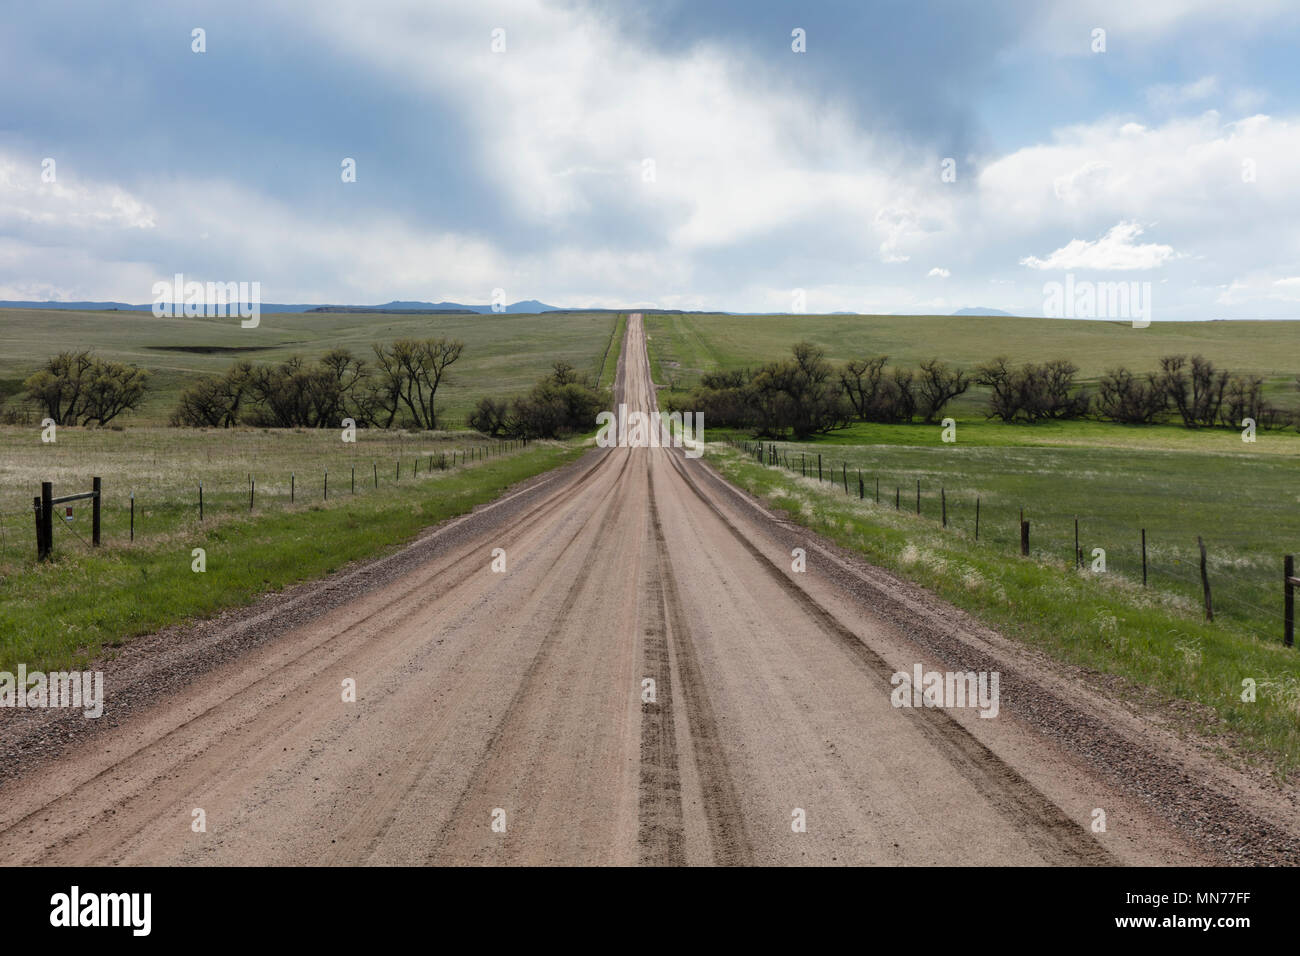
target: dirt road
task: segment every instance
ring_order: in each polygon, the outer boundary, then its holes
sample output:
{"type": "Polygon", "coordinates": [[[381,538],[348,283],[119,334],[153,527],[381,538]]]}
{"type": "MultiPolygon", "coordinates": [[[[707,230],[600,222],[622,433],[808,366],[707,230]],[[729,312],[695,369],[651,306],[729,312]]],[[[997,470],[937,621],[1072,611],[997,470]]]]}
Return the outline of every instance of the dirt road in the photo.
{"type": "MultiPolygon", "coordinates": [[[[205,627],[140,644],[107,676],[109,722],[4,783],[0,806],[0,858],[11,863],[315,864],[682,864],[1088,864],[1208,862],[1264,852],[1296,853],[1283,802],[1249,780],[1229,776],[1174,740],[920,592],[775,519],[677,450],[622,447],[600,450],[489,507],[428,534],[405,552],[205,627]],[[991,720],[974,708],[894,707],[891,676],[925,670],[1002,669],[1000,710],[991,720]],[[806,571],[791,569],[797,547],[806,550],[806,571]],[[1219,839],[1195,822],[1210,812],[1219,839]],[[348,679],[355,681],[356,702],[343,700],[348,679]]],[[[640,315],[630,319],[617,389],[631,410],[656,407],[640,315]]]]}

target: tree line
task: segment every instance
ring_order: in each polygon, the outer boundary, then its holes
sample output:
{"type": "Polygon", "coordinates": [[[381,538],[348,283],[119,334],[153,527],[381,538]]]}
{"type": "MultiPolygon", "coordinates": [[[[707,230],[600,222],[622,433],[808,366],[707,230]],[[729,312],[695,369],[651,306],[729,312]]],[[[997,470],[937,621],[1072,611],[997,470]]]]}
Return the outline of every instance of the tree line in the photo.
{"type": "Polygon", "coordinates": [[[1202,356],[1173,355],[1160,358],[1158,371],[1140,374],[1121,366],[1104,372],[1093,391],[1077,382],[1078,367],[1066,358],[1014,365],[1005,357],[996,358],[968,371],[931,358],[915,367],[891,366],[886,355],[866,356],[835,367],[825,357],[824,350],[806,341],[793,345],[791,357],[758,367],[708,372],[686,396],[671,400],[672,410],[701,412],[712,425],[747,429],[759,436],[804,438],[860,422],[937,424],[948,405],[975,385],[988,390],[986,417],[1018,423],[1089,418],[1127,424],[1148,424],[1175,419],[1190,428],[1222,426],[1237,428],[1249,417],[1262,429],[1286,426],[1286,414],[1264,399],[1261,376],[1232,374],[1202,356]]]}
{"type": "MultiPolygon", "coordinates": [[[[1179,421],[1188,428],[1238,427],[1251,418],[1261,430],[1300,424],[1265,399],[1260,375],[1231,373],[1202,356],[1164,355],[1155,371],[1137,374],[1124,366],[1110,369],[1090,388],[1078,383],[1078,367],[1066,358],[1015,365],[1001,356],[967,371],[933,358],[914,367],[890,365],[887,355],[868,356],[832,366],[821,348],[804,341],[792,347],[791,356],[759,367],[708,372],[687,395],[669,398],[669,410],[700,412],[714,426],[744,428],[763,436],[804,438],[860,422],[937,424],[948,405],[975,385],[988,390],[986,417],[1018,423],[1087,418],[1131,425],[1179,421]]],[[[198,427],[336,427],[347,417],[363,427],[437,429],[441,421],[434,401],[450,367],[464,354],[463,342],[441,338],[375,344],[368,359],[340,347],[313,361],[295,355],[271,365],[238,360],[221,374],[205,376],[184,389],[170,419],[172,425],[198,427]]],[[[149,387],[149,372],[81,350],[57,353],[22,384],[27,398],[58,425],[103,425],[140,406],[149,387]]],[[[483,396],[467,419],[468,426],[492,437],[552,438],[593,428],[596,412],[609,407],[611,393],[562,360],[525,394],[511,399],[483,396]]]]}

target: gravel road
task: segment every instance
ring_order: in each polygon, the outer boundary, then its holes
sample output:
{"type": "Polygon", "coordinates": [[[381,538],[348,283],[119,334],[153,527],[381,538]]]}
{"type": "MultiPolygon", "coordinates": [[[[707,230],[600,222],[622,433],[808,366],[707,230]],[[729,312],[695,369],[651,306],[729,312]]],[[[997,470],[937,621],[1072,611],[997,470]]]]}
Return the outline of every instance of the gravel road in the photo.
{"type": "MultiPolygon", "coordinates": [[[[256,606],[133,642],[106,665],[106,714],[98,722],[51,711],[0,712],[0,857],[8,863],[235,864],[1069,864],[1275,863],[1300,861],[1293,798],[1265,781],[1226,769],[1165,728],[915,588],[771,514],[678,449],[602,448],[422,537],[398,553],[269,598],[256,606]],[[979,707],[894,707],[894,674],[922,670],[999,672],[998,716],[983,718],[979,707]],[[356,702],[344,701],[344,680],[355,680],[356,702]],[[806,570],[794,570],[796,548],[806,553],[806,570]]],[[[641,315],[630,320],[615,390],[632,411],[655,409],[641,315]]]]}

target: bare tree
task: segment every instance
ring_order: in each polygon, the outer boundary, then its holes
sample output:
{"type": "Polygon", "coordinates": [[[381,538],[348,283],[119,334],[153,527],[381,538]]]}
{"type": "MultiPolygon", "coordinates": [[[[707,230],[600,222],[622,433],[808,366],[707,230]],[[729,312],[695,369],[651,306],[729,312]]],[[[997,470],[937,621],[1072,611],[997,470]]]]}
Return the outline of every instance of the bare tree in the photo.
{"type": "Polygon", "coordinates": [[[951,367],[936,358],[921,363],[917,383],[918,407],[925,423],[930,424],[934,423],[950,401],[964,393],[971,384],[962,370],[951,367]]]}
{"type": "Polygon", "coordinates": [[[872,420],[873,415],[877,414],[885,384],[884,370],[888,356],[880,355],[850,361],[840,370],[839,379],[845,395],[852,407],[857,418],[863,421],[872,420]]]}
{"type": "Polygon", "coordinates": [[[1167,393],[1162,379],[1154,373],[1149,373],[1142,379],[1126,368],[1120,367],[1106,372],[1099,381],[1096,403],[1097,413],[1102,417],[1116,422],[1128,424],[1149,424],[1164,412],[1168,403],[1167,393]]]}

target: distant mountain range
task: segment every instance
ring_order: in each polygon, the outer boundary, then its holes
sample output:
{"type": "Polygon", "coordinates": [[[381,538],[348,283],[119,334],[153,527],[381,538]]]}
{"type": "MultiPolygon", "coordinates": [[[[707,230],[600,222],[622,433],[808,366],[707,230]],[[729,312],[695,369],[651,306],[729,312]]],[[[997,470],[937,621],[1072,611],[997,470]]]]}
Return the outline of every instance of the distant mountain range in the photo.
{"type": "MultiPolygon", "coordinates": [[[[470,305],[448,302],[393,301],[383,305],[373,306],[360,306],[305,304],[264,303],[259,307],[262,313],[346,312],[409,313],[423,314],[432,313],[452,314],[477,313],[492,313],[492,305],[470,305]]],[[[0,300],[0,308],[55,309],[85,311],[111,310],[126,311],[152,311],[153,304],[131,304],[109,301],[102,302],[20,301],[0,300]]],[[[509,313],[538,313],[565,310],[534,300],[524,300],[506,306],[503,311],[509,313]]],[[[600,310],[577,310],[582,311],[604,311],[600,310]]]]}
{"type": "MultiPolygon", "coordinates": [[[[474,305],[444,301],[440,302],[410,301],[395,300],[381,305],[356,305],[264,303],[259,307],[262,314],[289,313],[310,313],[443,314],[493,313],[492,305],[474,305]]],[[[152,304],[133,304],[111,301],[28,301],[2,300],[0,308],[14,308],[89,311],[152,311],[152,304]]],[[[504,307],[503,312],[517,314],[531,314],[553,312],[600,312],[629,311],[625,309],[577,309],[552,306],[534,299],[518,301],[504,307]]],[[[1012,313],[985,307],[969,307],[953,312],[953,316],[998,316],[1011,317],[1012,313]]],[[[678,314],[684,310],[669,310],[638,307],[643,311],[678,314]]],[[[717,314],[775,314],[771,313],[735,313],[721,312],[717,314]]],[[[831,314],[851,315],[860,313],[836,312],[831,314]]]]}

